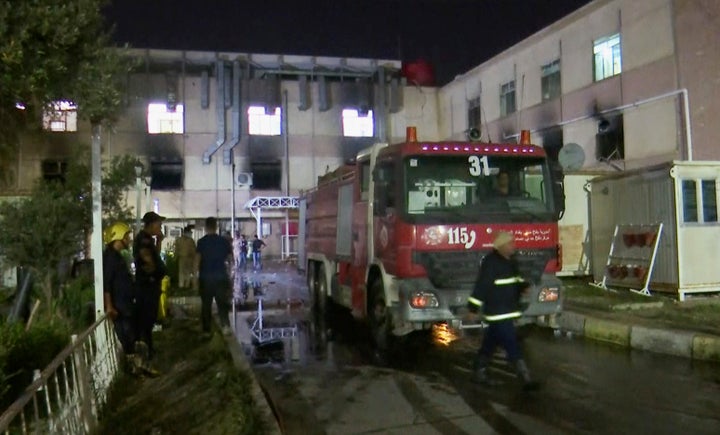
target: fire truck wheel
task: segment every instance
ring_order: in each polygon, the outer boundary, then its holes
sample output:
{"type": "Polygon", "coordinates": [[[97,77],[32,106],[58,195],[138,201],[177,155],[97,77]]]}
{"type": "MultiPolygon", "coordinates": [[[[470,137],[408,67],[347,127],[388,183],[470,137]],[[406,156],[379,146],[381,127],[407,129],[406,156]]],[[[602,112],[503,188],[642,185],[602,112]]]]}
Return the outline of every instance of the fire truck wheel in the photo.
{"type": "Polygon", "coordinates": [[[386,304],[382,281],[378,279],[373,284],[371,288],[371,306],[373,308],[368,311],[369,323],[377,357],[381,363],[386,363],[389,355],[389,351],[391,347],[392,316],[386,304]]]}

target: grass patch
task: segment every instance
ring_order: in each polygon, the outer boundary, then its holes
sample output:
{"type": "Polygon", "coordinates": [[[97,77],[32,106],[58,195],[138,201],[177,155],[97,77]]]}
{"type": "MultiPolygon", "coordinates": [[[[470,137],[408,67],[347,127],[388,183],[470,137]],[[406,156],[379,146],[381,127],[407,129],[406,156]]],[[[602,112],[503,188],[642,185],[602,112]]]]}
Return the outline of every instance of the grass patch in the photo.
{"type": "Polygon", "coordinates": [[[199,319],[174,320],[172,326],[155,335],[158,354],[154,363],[162,373],[160,377],[140,379],[124,374],[115,382],[98,433],[109,434],[148,434],[152,433],[175,434],[259,434],[265,433],[265,425],[250,390],[250,375],[236,368],[220,334],[216,332],[211,340],[205,342],[199,337],[199,319]]]}
{"type": "Polygon", "coordinates": [[[634,293],[627,289],[619,289],[615,291],[608,291],[589,285],[589,279],[567,278],[563,280],[565,295],[565,305],[566,309],[601,313],[606,318],[621,321],[632,324],[640,324],[652,327],[676,329],[720,335],[720,300],[705,299],[704,303],[692,302],[679,302],[675,299],[664,294],[654,293],[652,297],[648,297],[634,293]],[[662,302],[662,306],[658,306],[657,302],[662,302]],[[629,305],[634,309],[626,309],[629,305]]]}

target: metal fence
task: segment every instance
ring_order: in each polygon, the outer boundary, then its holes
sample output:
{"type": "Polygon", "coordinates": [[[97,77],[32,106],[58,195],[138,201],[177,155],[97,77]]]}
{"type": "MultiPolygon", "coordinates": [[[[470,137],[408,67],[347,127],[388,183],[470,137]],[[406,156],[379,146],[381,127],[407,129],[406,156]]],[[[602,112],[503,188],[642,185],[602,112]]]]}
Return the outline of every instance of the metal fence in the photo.
{"type": "Polygon", "coordinates": [[[104,316],[81,334],[72,336],[72,341],[42,372],[36,372],[35,380],[25,391],[0,417],[0,434],[90,434],[96,427],[107,398],[109,388],[118,370],[118,347],[111,322],[104,316]]]}

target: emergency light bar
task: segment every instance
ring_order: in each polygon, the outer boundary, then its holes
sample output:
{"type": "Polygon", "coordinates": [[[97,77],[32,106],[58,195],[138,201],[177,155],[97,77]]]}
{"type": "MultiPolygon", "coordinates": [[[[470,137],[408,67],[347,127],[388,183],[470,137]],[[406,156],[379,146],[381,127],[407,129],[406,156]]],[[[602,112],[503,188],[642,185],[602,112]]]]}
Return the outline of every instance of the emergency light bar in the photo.
{"type": "Polygon", "coordinates": [[[510,147],[503,146],[503,147],[492,146],[488,147],[481,147],[442,145],[424,145],[420,148],[424,151],[456,151],[471,152],[469,151],[482,152],[509,153],[536,153],[536,147],[521,146],[521,147],[514,146],[510,147]]]}

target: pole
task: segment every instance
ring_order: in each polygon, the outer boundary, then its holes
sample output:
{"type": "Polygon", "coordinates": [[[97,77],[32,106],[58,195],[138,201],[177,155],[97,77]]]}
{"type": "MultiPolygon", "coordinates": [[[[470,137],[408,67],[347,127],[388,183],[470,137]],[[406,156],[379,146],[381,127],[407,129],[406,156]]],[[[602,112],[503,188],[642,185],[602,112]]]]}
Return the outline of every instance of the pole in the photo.
{"type": "MultiPolygon", "coordinates": [[[[288,106],[289,108],[288,99],[288,92],[286,89],[283,93],[283,104],[284,106],[282,110],[284,127],[283,131],[285,151],[285,196],[290,197],[290,185],[289,152],[289,135],[288,106]]],[[[285,259],[289,257],[289,210],[285,209],[285,234],[280,238],[283,242],[281,248],[282,249],[281,258],[285,259]]]]}
{"type": "Polygon", "coordinates": [[[136,178],[136,214],[135,233],[139,232],[141,228],[141,190],[142,186],[141,185],[142,181],[141,177],[142,167],[138,165],[139,166],[135,166],[136,178]]]}
{"type": "Polygon", "coordinates": [[[91,237],[91,257],[93,258],[94,274],[94,293],[96,319],[100,318],[104,312],[103,281],[102,253],[103,249],[102,242],[102,202],[101,197],[102,185],[101,152],[101,125],[96,123],[92,127],[92,147],[91,151],[92,187],[92,215],[93,229],[91,237]]]}
{"type": "Polygon", "coordinates": [[[151,182],[152,180],[150,176],[146,176],[144,182],[145,180],[146,192],[146,212],[152,211],[153,209],[153,202],[152,197],[151,182]]]}
{"type": "Polygon", "coordinates": [[[234,161],[231,166],[231,178],[232,176],[231,185],[231,236],[234,240],[236,231],[235,225],[236,217],[235,190],[235,181],[236,183],[235,172],[236,166],[234,161]]]}

